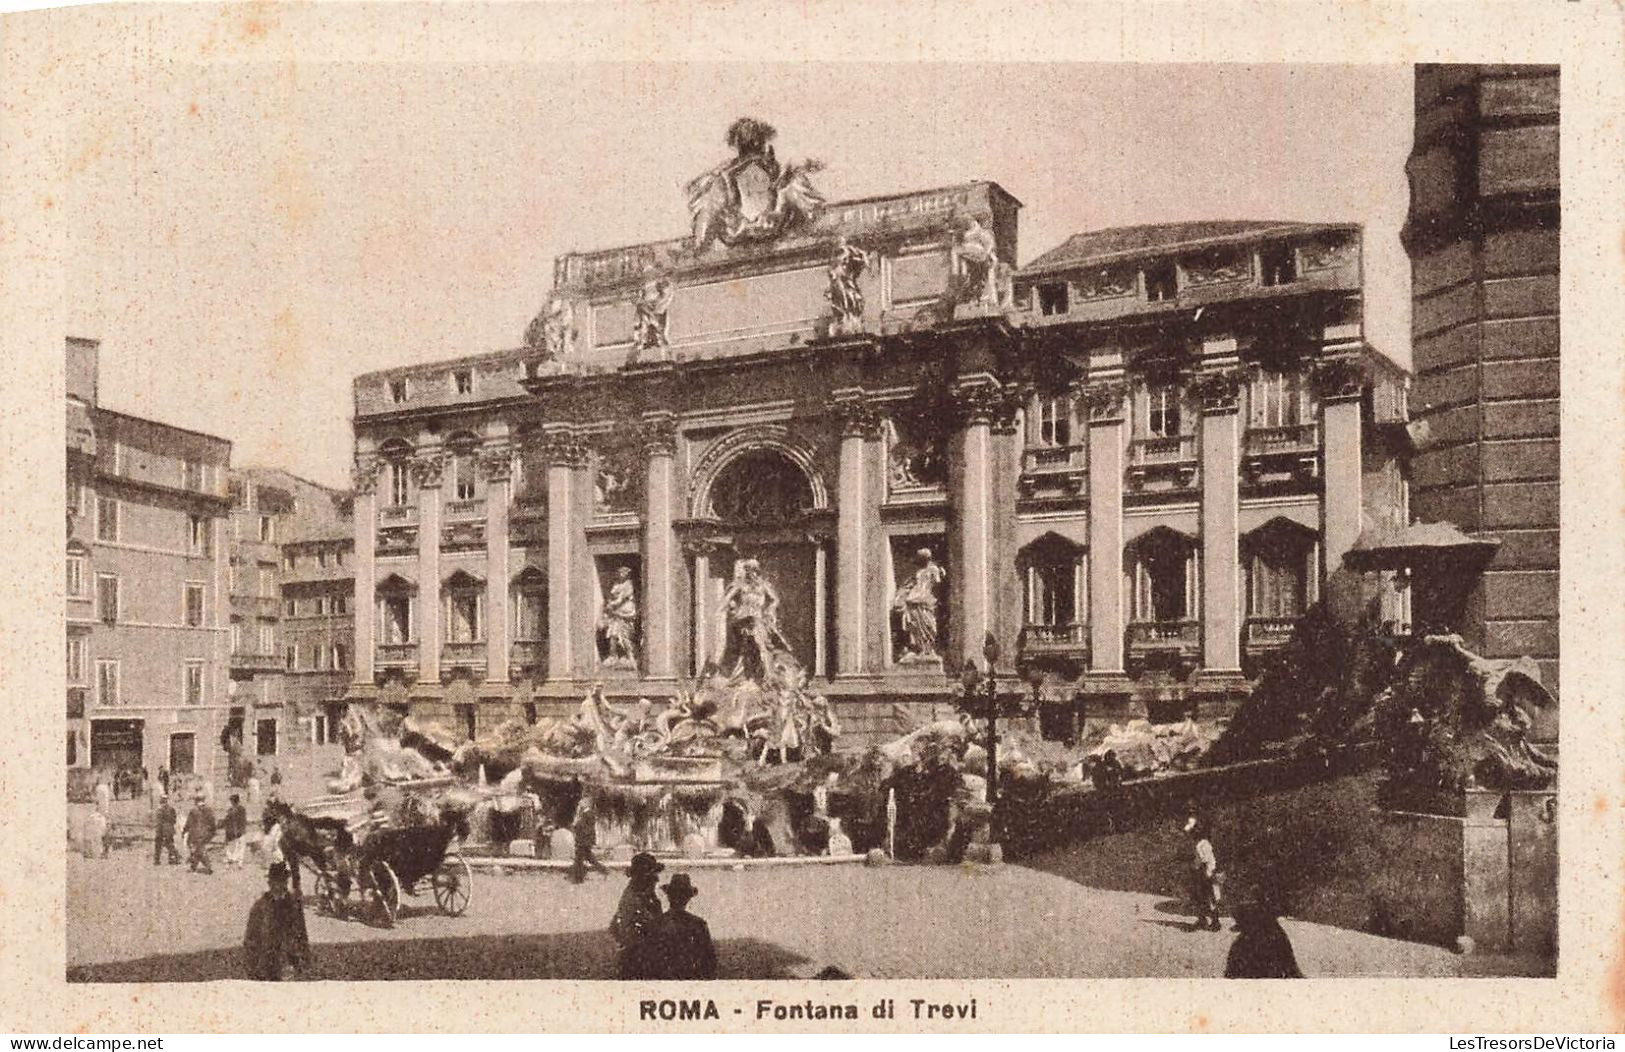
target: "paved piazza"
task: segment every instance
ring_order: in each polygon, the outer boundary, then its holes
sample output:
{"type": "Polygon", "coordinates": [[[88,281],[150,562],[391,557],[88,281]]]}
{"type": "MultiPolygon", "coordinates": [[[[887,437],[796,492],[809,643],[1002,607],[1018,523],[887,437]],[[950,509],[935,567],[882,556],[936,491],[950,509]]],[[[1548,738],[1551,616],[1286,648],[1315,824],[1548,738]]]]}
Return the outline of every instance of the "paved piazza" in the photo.
{"type": "MultiPolygon", "coordinates": [[[[787,866],[747,871],[699,870],[693,876],[701,892],[693,907],[713,929],[724,978],[809,977],[832,964],[857,977],[961,978],[1219,976],[1233,934],[1185,931],[1182,907],[1163,896],[1088,887],[1020,865],[992,867],[787,866]]],[[[608,978],[613,947],[606,928],[625,880],[619,874],[575,887],[558,874],[478,874],[470,910],[460,919],[441,916],[429,896],[403,899],[403,917],[392,931],[306,913],[319,977],[328,979],[533,978],[608,978]]],[[[68,863],[68,964],[71,978],[98,981],[193,981],[241,977],[237,957],[250,905],[263,887],[262,869],[192,875],[182,866],[157,868],[133,848],[102,861],[70,856],[68,863]]],[[[1459,975],[1460,960],[1445,950],[1287,919],[1284,923],[1306,976],[1417,975],[1459,975]]]]}

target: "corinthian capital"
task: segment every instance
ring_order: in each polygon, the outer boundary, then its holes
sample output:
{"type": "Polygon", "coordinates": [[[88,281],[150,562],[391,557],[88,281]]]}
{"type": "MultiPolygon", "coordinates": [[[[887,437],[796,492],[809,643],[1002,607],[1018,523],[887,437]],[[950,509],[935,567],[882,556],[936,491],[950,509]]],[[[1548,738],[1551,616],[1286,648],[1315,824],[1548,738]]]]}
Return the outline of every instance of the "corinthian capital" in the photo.
{"type": "Polygon", "coordinates": [[[1086,408],[1090,419],[1102,421],[1120,419],[1124,410],[1124,404],[1128,394],[1128,384],[1120,380],[1093,382],[1083,388],[1081,394],[1082,403],[1086,408]]]}
{"type": "Polygon", "coordinates": [[[879,438],[881,426],[881,416],[873,402],[859,392],[840,397],[833,403],[832,408],[840,427],[840,434],[844,437],[879,438]]]}
{"type": "Polygon", "coordinates": [[[638,437],[647,455],[671,455],[675,450],[677,434],[676,416],[673,412],[665,410],[644,412],[638,432],[638,437]]]}
{"type": "Polygon", "coordinates": [[[443,455],[438,452],[417,456],[411,463],[411,470],[414,481],[419,488],[428,488],[440,486],[445,460],[443,455]]]}

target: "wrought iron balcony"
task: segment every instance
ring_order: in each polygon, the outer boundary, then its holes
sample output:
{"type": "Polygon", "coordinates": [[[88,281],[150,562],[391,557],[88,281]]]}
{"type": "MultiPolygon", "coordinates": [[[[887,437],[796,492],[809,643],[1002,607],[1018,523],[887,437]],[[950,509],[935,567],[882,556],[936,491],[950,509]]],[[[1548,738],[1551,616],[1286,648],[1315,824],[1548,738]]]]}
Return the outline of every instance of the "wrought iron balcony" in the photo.
{"type": "Polygon", "coordinates": [[[417,667],[417,645],[413,643],[379,644],[376,649],[375,664],[380,667],[417,667]]]}
{"type": "Polygon", "coordinates": [[[510,667],[515,674],[538,673],[546,667],[548,644],[544,641],[526,640],[512,643],[510,649],[510,667]]]}
{"type": "Polygon", "coordinates": [[[1161,490],[1182,490],[1194,487],[1197,476],[1197,460],[1196,439],[1194,434],[1136,439],[1130,442],[1128,480],[1132,488],[1138,491],[1161,490]]]}
{"type": "Polygon", "coordinates": [[[1245,644],[1249,652],[1259,652],[1276,649],[1288,644],[1294,636],[1300,619],[1296,617],[1256,617],[1247,619],[1245,630],[1245,644]]]}
{"type": "Polygon", "coordinates": [[[443,668],[484,668],[486,663],[487,644],[482,641],[466,642],[444,642],[441,652],[441,664],[443,668]]]}
{"type": "Polygon", "coordinates": [[[376,555],[408,554],[416,552],[418,540],[418,527],[414,525],[381,528],[378,532],[376,543],[376,555]]]}
{"type": "Polygon", "coordinates": [[[1045,656],[1062,657],[1086,664],[1089,656],[1089,629],[1087,623],[1066,623],[1062,624],[1026,624],[1022,630],[1019,646],[1022,656],[1028,658],[1045,656]]]}
{"type": "Polygon", "coordinates": [[[1270,427],[1254,427],[1247,430],[1245,440],[1245,448],[1248,456],[1267,456],[1281,454],[1315,453],[1318,449],[1318,427],[1314,422],[1270,427]]]}
{"type": "Polygon", "coordinates": [[[1126,630],[1128,663],[1138,669],[1156,666],[1173,666],[1188,669],[1196,667],[1201,661],[1201,622],[1192,620],[1175,621],[1143,621],[1131,622],[1126,630]]]}
{"type": "Polygon", "coordinates": [[[448,521],[458,521],[479,520],[485,518],[485,500],[480,498],[447,502],[445,509],[445,515],[448,521]]]}
{"type": "Polygon", "coordinates": [[[235,652],[231,655],[230,664],[232,669],[255,672],[270,672],[279,671],[282,667],[282,662],[278,655],[270,653],[235,652]]]}

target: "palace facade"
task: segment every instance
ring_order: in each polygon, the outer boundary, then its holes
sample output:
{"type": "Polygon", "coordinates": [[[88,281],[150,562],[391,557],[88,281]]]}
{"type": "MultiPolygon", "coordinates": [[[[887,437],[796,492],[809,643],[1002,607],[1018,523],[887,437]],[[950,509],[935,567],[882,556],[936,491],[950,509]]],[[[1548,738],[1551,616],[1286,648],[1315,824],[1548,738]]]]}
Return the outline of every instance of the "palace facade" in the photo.
{"type": "MultiPolygon", "coordinates": [[[[519,349],[363,375],[355,381],[355,671],[351,698],[376,699],[474,735],[498,721],[564,712],[598,682],[612,698],[671,696],[723,653],[725,588],[749,559],[776,590],[781,638],[852,733],[909,727],[994,639],[1005,684],[1041,693],[1069,718],[1169,717],[1244,697],[1256,666],[1340,575],[1341,557],[1371,521],[1406,521],[1402,431],[1407,376],[1364,342],[1359,226],[1286,222],[1182,223],[1081,233],[1016,271],[1019,202],[994,182],[824,205],[808,179],[746,133],[735,157],[691,185],[691,237],[558,258],[552,296],[519,349]]],[[[1361,592],[1389,620],[1404,619],[1402,592],[1361,592]]]]}

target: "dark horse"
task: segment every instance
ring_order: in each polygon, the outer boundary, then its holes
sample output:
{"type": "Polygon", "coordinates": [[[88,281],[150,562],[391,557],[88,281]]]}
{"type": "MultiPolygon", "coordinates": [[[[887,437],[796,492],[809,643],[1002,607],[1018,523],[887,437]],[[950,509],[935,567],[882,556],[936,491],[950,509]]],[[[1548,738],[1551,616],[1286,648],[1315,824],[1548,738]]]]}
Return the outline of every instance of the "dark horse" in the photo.
{"type": "Polygon", "coordinates": [[[343,855],[353,851],[354,841],[345,820],[332,817],[311,817],[296,811],[286,802],[277,800],[266,804],[262,820],[262,830],[268,833],[275,824],[281,824],[281,851],[289,869],[294,892],[301,893],[300,880],[301,862],[307,860],[315,870],[328,870],[332,868],[330,855],[343,855]]]}
{"type": "Polygon", "coordinates": [[[421,825],[378,829],[370,834],[360,848],[360,872],[365,872],[374,861],[385,861],[394,872],[403,890],[410,891],[419,880],[435,872],[444,860],[451,841],[455,838],[467,839],[469,828],[466,811],[442,806],[435,821],[421,825]]]}

